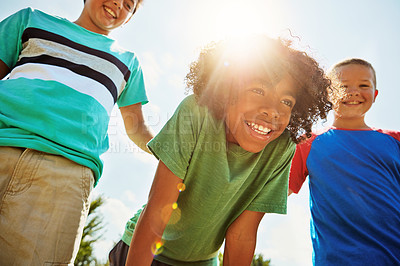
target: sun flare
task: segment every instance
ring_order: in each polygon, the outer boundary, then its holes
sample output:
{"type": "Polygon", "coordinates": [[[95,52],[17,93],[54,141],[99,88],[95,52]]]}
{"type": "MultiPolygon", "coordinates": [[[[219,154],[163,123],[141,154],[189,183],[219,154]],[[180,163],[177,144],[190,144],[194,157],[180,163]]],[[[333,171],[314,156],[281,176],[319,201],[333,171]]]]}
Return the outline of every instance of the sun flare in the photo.
{"type": "Polygon", "coordinates": [[[215,23],[216,29],[219,34],[225,36],[244,36],[250,34],[260,33],[263,32],[263,21],[260,15],[260,11],[256,10],[255,6],[247,5],[249,6],[243,6],[243,4],[235,3],[227,3],[222,7],[221,7],[215,17],[215,23]]]}
{"type": "Polygon", "coordinates": [[[192,18],[195,22],[196,36],[197,42],[204,45],[210,41],[228,38],[246,38],[246,36],[257,34],[264,34],[273,37],[279,36],[285,27],[282,23],[282,19],[280,7],[274,0],[249,0],[248,2],[233,0],[204,0],[204,5],[198,10],[196,18],[192,18]]]}

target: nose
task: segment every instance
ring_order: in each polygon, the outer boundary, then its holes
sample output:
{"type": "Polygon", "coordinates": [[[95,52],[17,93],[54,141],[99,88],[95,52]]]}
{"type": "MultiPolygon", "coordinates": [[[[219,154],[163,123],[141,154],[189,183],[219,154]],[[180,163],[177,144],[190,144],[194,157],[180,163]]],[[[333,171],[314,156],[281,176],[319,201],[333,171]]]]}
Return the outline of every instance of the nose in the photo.
{"type": "Polygon", "coordinates": [[[360,94],[359,90],[357,86],[348,86],[346,89],[346,93],[350,96],[359,96],[360,94]]]}
{"type": "Polygon", "coordinates": [[[122,7],[121,1],[113,1],[113,4],[119,9],[123,8],[122,7]]]}
{"type": "Polygon", "coordinates": [[[280,113],[276,105],[274,104],[270,104],[272,105],[264,106],[260,107],[260,113],[261,113],[269,119],[274,119],[274,120],[279,118],[280,117],[280,113]]]}

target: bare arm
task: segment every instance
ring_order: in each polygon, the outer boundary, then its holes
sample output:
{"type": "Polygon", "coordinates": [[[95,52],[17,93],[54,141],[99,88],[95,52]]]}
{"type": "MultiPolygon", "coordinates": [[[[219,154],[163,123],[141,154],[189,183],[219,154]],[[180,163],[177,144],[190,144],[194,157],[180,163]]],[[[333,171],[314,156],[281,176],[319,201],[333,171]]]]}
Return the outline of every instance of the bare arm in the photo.
{"type": "Polygon", "coordinates": [[[230,226],[227,231],[226,235],[223,262],[223,266],[232,266],[236,265],[241,266],[246,265],[250,265],[252,261],[254,254],[256,244],[257,232],[259,224],[263,217],[264,213],[245,210],[230,226]]]}
{"type": "Polygon", "coordinates": [[[160,161],[158,166],[149,196],[148,202],[140,217],[134,232],[127,258],[126,265],[135,265],[144,266],[151,265],[153,258],[152,247],[156,243],[161,241],[161,238],[167,223],[171,216],[173,210],[172,205],[176,202],[179,195],[179,192],[177,188],[178,184],[183,181],[179,178],[168,169],[162,161],[160,161]]]}
{"type": "Polygon", "coordinates": [[[121,114],[123,118],[126,131],[129,137],[138,147],[147,152],[150,153],[150,152],[146,145],[154,136],[145,123],[143,116],[142,110],[141,103],[136,104],[127,106],[120,108],[121,114]]]}
{"type": "Polygon", "coordinates": [[[9,67],[1,60],[0,61],[0,79],[3,79],[10,71],[9,67]]]}

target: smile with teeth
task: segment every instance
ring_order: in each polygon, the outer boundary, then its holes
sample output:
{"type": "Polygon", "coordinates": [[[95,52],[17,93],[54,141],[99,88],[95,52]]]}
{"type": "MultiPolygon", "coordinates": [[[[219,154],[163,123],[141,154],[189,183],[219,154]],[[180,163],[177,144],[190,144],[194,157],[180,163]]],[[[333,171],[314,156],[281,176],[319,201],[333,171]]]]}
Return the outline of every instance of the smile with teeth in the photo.
{"type": "Polygon", "coordinates": [[[272,129],[265,127],[261,125],[257,124],[253,122],[246,122],[246,123],[251,129],[259,134],[264,135],[266,135],[272,131],[272,129]]]}
{"type": "Polygon", "coordinates": [[[107,12],[114,18],[116,18],[116,15],[113,10],[105,6],[104,8],[106,11],[107,12]]]}
{"type": "Polygon", "coordinates": [[[349,101],[345,102],[342,103],[349,105],[354,105],[361,104],[361,102],[359,101],[349,101]]]}

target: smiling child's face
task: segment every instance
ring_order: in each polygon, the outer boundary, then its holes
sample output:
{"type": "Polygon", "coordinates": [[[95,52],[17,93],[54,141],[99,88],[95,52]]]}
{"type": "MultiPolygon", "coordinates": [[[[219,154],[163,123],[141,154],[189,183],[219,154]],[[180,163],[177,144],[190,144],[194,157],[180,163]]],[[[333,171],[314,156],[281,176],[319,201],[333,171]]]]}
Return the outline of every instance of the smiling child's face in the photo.
{"type": "Polygon", "coordinates": [[[337,79],[340,95],[339,99],[333,99],[335,116],[334,126],[339,127],[351,128],[366,127],[364,120],[365,115],[372,105],[375,100],[377,93],[374,84],[374,76],[372,70],[367,66],[356,64],[343,65],[337,69],[337,79]]]}
{"type": "Polygon", "coordinates": [[[283,132],[289,123],[292,111],[296,101],[296,96],[297,90],[293,79],[288,75],[276,84],[269,84],[265,82],[255,80],[247,83],[238,91],[236,101],[227,107],[225,121],[227,142],[236,143],[244,149],[250,152],[257,153],[264,149],[266,145],[280,136],[283,132]]]}
{"type": "Polygon", "coordinates": [[[84,9],[77,24],[89,30],[100,34],[107,35],[114,29],[119,27],[128,21],[131,17],[134,10],[136,6],[137,0],[120,0],[116,1],[106,0],[86,0],[85,3],[84,9]]]}

